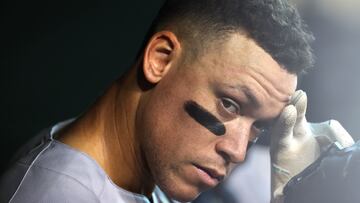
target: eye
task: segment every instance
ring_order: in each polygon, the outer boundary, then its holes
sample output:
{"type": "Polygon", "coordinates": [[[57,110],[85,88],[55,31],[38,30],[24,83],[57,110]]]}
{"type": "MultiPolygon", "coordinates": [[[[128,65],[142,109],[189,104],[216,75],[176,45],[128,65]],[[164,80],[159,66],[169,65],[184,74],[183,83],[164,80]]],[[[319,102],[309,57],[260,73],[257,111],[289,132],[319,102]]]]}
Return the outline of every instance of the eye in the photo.
{"type": "Polygon", "coordinates": [[[221,104],[224,109],[228,112],[232,114],[239,114],[240,112],[240,107],[236,102],[229,98],[221,98],[221,104]]]}

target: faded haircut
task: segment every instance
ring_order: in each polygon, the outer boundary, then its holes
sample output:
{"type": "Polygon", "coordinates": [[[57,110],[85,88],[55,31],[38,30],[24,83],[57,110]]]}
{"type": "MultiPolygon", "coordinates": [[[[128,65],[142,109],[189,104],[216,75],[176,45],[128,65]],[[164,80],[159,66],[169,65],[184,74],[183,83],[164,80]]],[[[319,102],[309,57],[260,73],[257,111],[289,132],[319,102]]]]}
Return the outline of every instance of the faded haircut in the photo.
{"type": "Polygon", "coordinates": [[[194,57],[206,50],[209,42],[215,42],[225,40],[231,33],[244,33],[249,37],[253,39],[281,65],[291,73],[298,74],[305,72],[309,68],[313,66],[314,58],[310,44],[315,39],[299,15],[295,7],[286,0],[166,0],[152,24],[144,42],[146,44],[153,34],[162,30],[168,30],[174,32],[184,44],[185,52],[194,57]]]}

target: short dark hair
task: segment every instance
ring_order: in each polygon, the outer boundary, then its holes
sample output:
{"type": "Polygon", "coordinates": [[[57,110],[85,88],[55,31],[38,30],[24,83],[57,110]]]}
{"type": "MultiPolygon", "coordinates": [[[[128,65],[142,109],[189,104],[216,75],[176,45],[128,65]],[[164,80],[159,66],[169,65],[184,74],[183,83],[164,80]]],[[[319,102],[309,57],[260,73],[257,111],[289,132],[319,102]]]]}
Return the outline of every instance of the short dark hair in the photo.
{"type": "Polygon", "coordinates": [[[171,30],[183,41],[191,45],[191,51],[199,52],[206,45],[205,41],[214,41],[223,39],[230,34],[236,32],[243,32],[253,39],[280,64],[291,73],[300,74],[313,65],[314,58],[310,44],[314,39],[313,35],[308,31],[307,26],[302,20],[294,6],[289,3],[288,0],[167,0],[160,10],[150,29],[146,42],[155,33],[162,30],[171,30]]]}

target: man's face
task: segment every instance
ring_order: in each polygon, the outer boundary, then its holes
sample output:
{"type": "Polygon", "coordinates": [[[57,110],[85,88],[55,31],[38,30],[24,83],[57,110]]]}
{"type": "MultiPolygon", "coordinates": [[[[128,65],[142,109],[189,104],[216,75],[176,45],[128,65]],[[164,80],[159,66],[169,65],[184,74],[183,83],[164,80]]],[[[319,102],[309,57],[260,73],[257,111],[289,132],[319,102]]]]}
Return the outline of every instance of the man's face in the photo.
{"type": "Polygon", "coordinates": [[[184,65],[178,61],[173,62],[169,71],[154,88],[145,94],[140,104],[137,119],[137,128],[140,135],[142,149],[150,171],[154,178],[157,185],[172,198],[182,201],[189,201],[195,198],[199,193],[216,185],[226,176],[230,173],[235,164],[243,161],[246,153],[247,144],[256,137],[262,127],[271,124],[288,102],[296,87],[297,77],[281,68],[277,62],[251,39],[239,34],[232,34],[230,38],[215,48],[211,48],[197,59],[184,65]]]}

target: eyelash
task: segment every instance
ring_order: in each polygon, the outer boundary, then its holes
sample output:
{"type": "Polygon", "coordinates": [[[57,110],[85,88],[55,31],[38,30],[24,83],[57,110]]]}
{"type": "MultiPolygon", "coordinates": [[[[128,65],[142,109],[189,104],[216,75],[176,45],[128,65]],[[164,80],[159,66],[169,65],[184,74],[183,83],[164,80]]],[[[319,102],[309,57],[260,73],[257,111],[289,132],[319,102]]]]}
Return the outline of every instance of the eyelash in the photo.
{"type": "Polygon", "coordinates": [[[237,114],[235,115],[240,115],[241,106],[236,102],[233,99],[225,97],[221,97],[223,98],[220,98],[220,102],[223,109],[228,113],[232,115],[237,114]],[[229,105],[231,105],[235,108],[235,112],[233,112],[229,111],[227,106],[229,105]]]}
{"type": "MultiPolygon", "coordinates": [[[[233,116],[241,115],[241,105],[237,104],[239,103],[230,98],[226,97],[221,97],[220,99],[220,103],[223,110],[229,115],[229,114],[233,116]],[[226,106],[228,105],[233,105],[236,109],[236,111],[234,112],[229,111],[227,107],[226,106]],[[228,104],[225,104],[226,103],[228,104]]],[[[260,121],[255,121],[252,127],[255,131],[257,135],[261,135],[269,131],[269,127],[267,124],[260,121]]]]}

